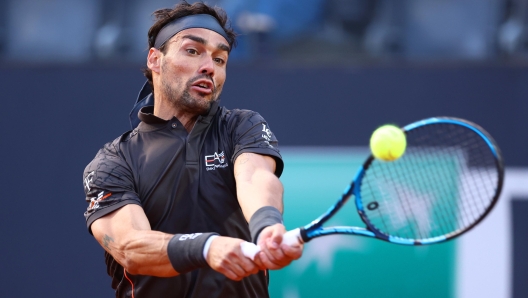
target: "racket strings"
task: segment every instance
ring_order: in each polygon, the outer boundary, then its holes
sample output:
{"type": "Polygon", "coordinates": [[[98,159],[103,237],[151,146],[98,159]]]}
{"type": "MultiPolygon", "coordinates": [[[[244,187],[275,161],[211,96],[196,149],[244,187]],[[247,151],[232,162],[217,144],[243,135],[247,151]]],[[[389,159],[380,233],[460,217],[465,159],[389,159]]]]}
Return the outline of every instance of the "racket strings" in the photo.
{"type": "MultiPolygon", "coordinates": [[[[482,181],[490,181],[489,177],[483,177],[484,172],[482,169],[491,168],[485,165],[487,161],[494,161],[494,158],[483,140],[474,132],[467,130],[472,134],[460,134],[456,137],[451,137],[455,144],[460,141],[459,147],[468,149],[466,154],[463,150],[457,149],[458,152],[463,152],[459,158],[459,162],[464,166],[460,168],[461,172],[459,182],[460,186],[459,190],[461,200],[455,201],[463,206],[458,209],[460,213],[455,223],[459,222],[459,228],[463,228],[469,226],[474,222],[480,218],[491,201],[493,197],[493,193],[487,191],[483,193],[482,181]],[[477,179],[466,179],[466,177],[471,177],[471,175],[467,174],[472,166],[480,170],[472,171],[481,177],[477,179]],[[484,200],[472,199],[474,198],[480,198],[484,200]],[[483,148],[487,149],[485,151],[481,150],[483,148]],[[475,150],[480,152],[473,152],[475,150]]],[[[492,181],[487,185],[496,185],[496,181],[492,181]]],[[[456,154],[456,152],[449,152],[452,154],[456,154]]],[[[466,132],[464,129],[460,132],[466,132]]],[[[451,126],[455,128],[458,126],[451,126]]]]}
{"type": "MultiPolygon", "coordinates": [[[[422,227],[419,231],[423,231],[427,228],[428,230],[441,228],[441,232],[446,233],[450,223],[443,214],[448,214],[448,216],[452,216],[451,210],[445,208],[442,205],[440,209],[433,208],[432,211],[437,221],[432,223],[429,221],[427,227],[422,227]]],[[[428,189],[429,186],[427,184],[428,179],[444,179],[448,177],[444,168],[440,168],[437,178],[427,177],[424,171],[419,171],[420,178],[417,183],[419,189],[428,189]]],[[[427,233],[417,233],[411,231],[410,235],[416,235],[417,238],[427,238],[427,233]]],[[[426,164],[427,160],[425,160],[423,155],[417,154],[418,162],[422,164],[426,164]]],[[[439,193],[440,197],[446,197],[447,194],[443,188],[438,190],[442,193],[439,193]]],[[[444,163],[443,157],[439,158],[439,163],[444,163]]],[[[412,227],[420,226],[418,224],[412,227]]],[[[424,214],[421,215],[424,216],[424,214]]]]}
{"type": "Polygon", "coordinates": [[[450,123],[439,123],[418,127],[407,132],[408,148],[403,157],[393,162],[373,161],[366,172],[361,184],[361,201],[365,207],[365,215],[370,224],[381,233],[407,239],[424,239],[458,234],[472,226],[484,216],[491,206],[496,196],[499,173],[495,156],[491,150],[490,146],[478,133],[464,126],[450,123]]]}
{"type": "Polygon", "coordinates": [[[472,157],[472,164],[477,170],[472,172],[478,176],[473,179],[461,179],[462,185],[463,197],[479,198],[481,199],[476,199],[462,200],[463,210],[470,210],[474,217],[470,218],[470,223],[476,221],[491,203],[497,190],[496,187],[498,178],[498,174],[495,167],[495,160],[492,153],[487,146],[481,144],[485,142],[475,134],[470,139],[469,137],[465,144],[469,148],[468,155],[472,157]]]}
{"type": "MultiPolygon", "coordinates": [[[[454,215],[451,209],[445,208],[445,205],[441,205],[441,208],[432,208],[432,211],[437,221],[429,221],[427,227],[423,227],[419,230],[422,231],[426,228],[429,230],[434,229],[440,229],[440,233],[447,233],[451,224],[448,218],[452,217],[454,215]]],[[[423,171],[419,172],[421,176],[419,182],[417,184],[420,189],[427,189],[428,185],[426,183],[428,179],[446,179],[448,176],[445,170],[442,167],[437,178],[427,177],[425,176],[423,171]]],[[[439,197],[444,198],[450,195],[443,189],[439,189],[439,197]]],[[[417,237],[422,239],[428,237],[427,233],[416,233],[417,237]]],[[[420,164],[426,162],[422,157],[423,156],[418,155],[420,159],[419,160],[420,164]]],[[[410,236],[411,235],[416,235],[411,232],[410,236]]],[[[440,160],[439,162],[445,162],[440,160]]],[[[431,207],[429,204],[429,209],[431,207]]]]}

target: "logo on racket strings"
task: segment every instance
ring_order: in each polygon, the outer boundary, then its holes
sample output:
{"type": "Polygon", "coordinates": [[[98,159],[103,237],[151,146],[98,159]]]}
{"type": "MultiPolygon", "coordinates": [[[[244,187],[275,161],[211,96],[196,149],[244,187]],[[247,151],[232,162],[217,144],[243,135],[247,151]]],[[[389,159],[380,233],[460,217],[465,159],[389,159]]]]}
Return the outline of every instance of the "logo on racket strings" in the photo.
{"type": "Polygon", "coordinates": [[[375,202],[372,202],[367,205],[367,209],[371,211],[376,210],[379,206],[379,204],[378,203],[374,201],[375,202]]]}

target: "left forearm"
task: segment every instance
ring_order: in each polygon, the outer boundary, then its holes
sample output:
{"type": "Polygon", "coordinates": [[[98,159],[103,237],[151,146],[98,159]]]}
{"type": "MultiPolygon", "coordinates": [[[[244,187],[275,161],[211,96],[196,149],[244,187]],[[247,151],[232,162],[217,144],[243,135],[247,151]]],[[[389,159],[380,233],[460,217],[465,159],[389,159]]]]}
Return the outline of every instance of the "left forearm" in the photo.
{"type": "Polygon", "coordinates": [[[302,253],[302,245],[290,248],[280,244],[282,241],[282,237],[286,231],[282,221],[283,203],[283,187],[281,182],[275,175],[275,161],[272,157],[249,153],[243,153],[235,160],[234,171],[237,184],[237,194],[240,206],[245,217],[249,224],[249,229],[251,234],[252,242],[258,244],[261,250],[257,257],[261,265],[266,268],[273,269],[279,269],[291,263],[291,261],[300,257],[302,253]],[[273,208],[261,208],[266,206],[270,206],[275,207],[278,211],[273,208]]]}
{"type": "Polygon", "coordinates": [[[235,166],[235,176],[237,183],[237,196],[242,210],[247,221],[249,221],[252,215],[260,208],[264,206],[272,206],[283,212],[283,188],[282,184],[278,178],[274,173],[274,168],[275,162],[271,157],[252,154],[243,154],[237,160],[235,166]]]}
{"type": "Polygon", "coordinates": [[[264,206],[272,206],[283,212],[283,202],[282,198],[283,194],[283,189],[282,184],[277,177],[272,174],[266,173],[260,173],[256,172],[252,177],[251,181],[247,181],[246,183],[241,183],[237,184],[237,193],[242,210],[248,222],[255,211],[264,206]]]}

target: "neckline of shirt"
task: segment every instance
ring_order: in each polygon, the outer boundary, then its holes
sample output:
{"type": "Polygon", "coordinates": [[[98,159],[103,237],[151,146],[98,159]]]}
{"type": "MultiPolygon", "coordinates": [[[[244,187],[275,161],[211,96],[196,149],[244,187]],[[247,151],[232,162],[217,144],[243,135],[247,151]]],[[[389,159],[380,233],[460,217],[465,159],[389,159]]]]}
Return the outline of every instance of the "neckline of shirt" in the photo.
{"type": "MultiPolygon", "coordinates": [[[[140,131],[150,130],[163,128],[170,125],[174,128],[173,123],[177,123],[177,126],[182,127],[181,122],[175,117],[169,120],[162,119],[154,115],[154,106],[150,105],[141,108],[138,113],[138,117],[141,122],[139,126],[140,131]]],[[[208,125],[216,113],[218,109],[218,101],[215,101],[211,106],[209,113],[205,116],[199,116],[196,122],[195,126],[201,123],[208,125]]]]}

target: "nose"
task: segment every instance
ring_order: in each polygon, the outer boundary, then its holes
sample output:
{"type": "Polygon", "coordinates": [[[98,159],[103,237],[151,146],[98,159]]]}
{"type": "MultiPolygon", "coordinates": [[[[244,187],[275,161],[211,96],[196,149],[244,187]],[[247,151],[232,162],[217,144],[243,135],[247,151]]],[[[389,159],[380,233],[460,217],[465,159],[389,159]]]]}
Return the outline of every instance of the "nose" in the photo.
{"type": "Polygon", "coordinates": [[[202,60],[204,60],[201,66],[199,71],[201,74],[205,74],[210,76],[212,77],[214,73],[214,62],[211,57],[207,56],[202,60]]]}

